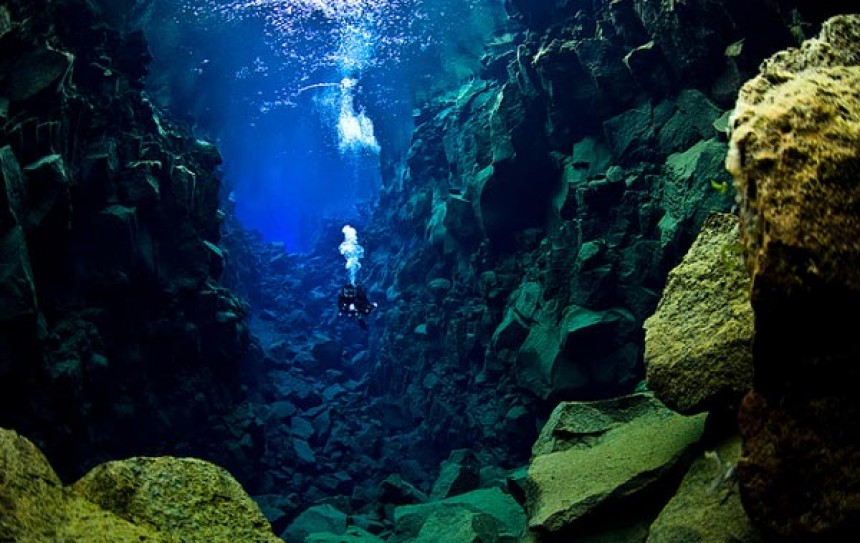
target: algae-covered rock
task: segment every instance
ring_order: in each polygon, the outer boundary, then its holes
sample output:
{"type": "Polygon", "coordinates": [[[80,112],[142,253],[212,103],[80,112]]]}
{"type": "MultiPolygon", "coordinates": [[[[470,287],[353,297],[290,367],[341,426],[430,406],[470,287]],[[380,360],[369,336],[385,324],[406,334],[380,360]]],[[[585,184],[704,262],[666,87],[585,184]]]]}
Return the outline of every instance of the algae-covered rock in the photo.
{"type": "Polygon", "coordinates": [[[651,526],[648,538],[648,543],[723,543],[729,541],[740,543],[759,543],[762,539],[761,535],[752,524],[741,502],[736,474],[736,464],[740,453],[741,443],[738,435],[725,440],[714,449],[706,451],[694,461],[675,494],[651,526]]]}
{"type": "Polygon", "coordinates": [[[179,540],[216,542],[253,541],[279,541],[258,507],[229,473],[217,466],[199,459],[166,457],[138,457],[130,459],[109,462],[96,467],[69,488],[72,492],[135,524],[155,527],[179,540]]]}
{"type": "MultiPolygon", "coordinates": [[[[67,493],[68,497],[65,507],[67,518],[65,523],[57,531],[63,535],[50,541],[69,541],[91,543],[179,543],[193,540],[176,537],[168,533],[159,531],[157,527],[134,524],[114,514],[83,498],[67,493]]],[[[45,539],[35,539],[41,543],[45,539]]],[[[17,540],[22,543],[25,539],[17,540]]]]}
{"type": "MultiPolygon", "coordinates": [[[[554,452],[533,456],[529,467],[526,508],[529,514],[528,527],[539,534],[567,534],[598,508],[605,512],[610,509],[621,511],[626,500],[645,492],[660,482],[685,460],[687,454],[698,441],[703,431],[704,415],[685,417],[670,411],[651,395],[644,393],[625,398],[619,406],[618,400],[611,401],[605,416],[618,422],[610,427],[603,417],[590,416],[593,422],[584,425],[583,432],[570,432],[571,439],[580,441],[589,436],[581,445],[567,448],[553,445],[554,452]]],[[[555,416],[550,419],[569,426],[565,421],[571,417],[555,416]]],[[[561,403],[555,411],[568,409],[568,403],[561,403]]],[[[566,433],[557,426],[554,432],[557,437],[566,433]]],[[[589,402],[600,411],[600,402],[589,402]]]]}
{"type": "Polygon", "coordinates": [[[681,263],[670,272],[668,282],[656,311],[645,323],[645,361],[648,386],[664,404],[678,412],[688,414],[739,403],[740,399],[752,386],[752,359],[753,313],[749,301],[749,278],[740,255],[736,217],[728,214],[713,214],[706,221],[701,232],[681,263]]]}
{"type": "Polygon", "coordinates": [[[562,402],[554,409],[547,421],[543,426],[537,439],[532,447],[533,457],[576,448],[589,448],[610,430],[620,425],[634,420],[659,404],[655,402],[648,395],[637,394],[606,400],[587,402],[562,402]]]}
{"type": "Polygon", "coordinates": [[[0,540],[8,541],[49,539],[57,532],[58,526],[62,525],[65,519],[63,490],[60,480],[43,455],[30,441],[11,430],[0,429],[0,540]]]}
{"type": "Polygon", "coordinates": [[[39,543],[49,541],[84,541],[88,543],[129,542],[148,541],[154,543],[179,541],[166,534],[160,534],[152,526],[137,526],[64,489],[60,480],[39,449],[31,442],[14,431],[0,428],[0,540],[22,543],[39,543]]]}
{"type": "Polygon", "coordinates": [[[726,163],[735,178],[741,205],[741,231],[752,257],[749,261],[753,277],[753,299],[772,294],[798,295],[813,282],[860,292],[860,245],[856,203],[860,200],[860,184],[856,183],[857,163],[860,158],[860,102],[856,90],[860,84],[860,66],[822,68],[801,73],[769,93],[764,102],[752,107],[740,102],[735,114],[732,148],[726,163]]]}

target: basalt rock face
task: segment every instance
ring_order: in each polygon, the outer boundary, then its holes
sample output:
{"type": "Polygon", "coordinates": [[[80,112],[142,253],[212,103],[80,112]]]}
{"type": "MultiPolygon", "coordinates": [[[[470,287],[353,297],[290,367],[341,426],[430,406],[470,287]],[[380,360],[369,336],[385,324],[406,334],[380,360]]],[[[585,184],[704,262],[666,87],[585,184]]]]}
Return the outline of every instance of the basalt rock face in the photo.
{"type": "Polygon", "coordinates": [[[670,268],[679,261],[711,211],[729,211],[733,205],[723,161],[728,148],[724,125],[736,91],[765,55],[794,42],[797,4],[790,2],[508,2],[508,8],[525,26],[504,51],[496,49],[485,58],[486,72],[454,92],[437,98],[416,111],[413,144],[404,157],[383,154],[384,182],[374,219],[366,230],[368,267],[380,271],[374,278],[376,291],[387,295],[379,311],[386,325],[377,345],[381,360],[370,378],[375,392],[407,397],[407,410],[435,442],[464,447],[463,436],[493,442],[485,428],[498,426],[511,407],[545,415],[556,401],[596,399],[630,392],[642,377],[643,320],[652,314],[670,268]]]}
{"type": "Polygon", "coordinates": [[[0,9],[0,229],[0,420],[40,442],[63,476],[73,475],[97,458],[186,448],[215,425],[206,417],[229,411],[238,397],[237,370],[247,339],[240,302],[217,282],[224,260],[219,248],[218,179],[214,170],[221,158],[213,145],[193,139],[162,116],[141,94],[149,55],[141,33],[120,34],[105,25],[91,3],[71,0],[51,2],[6,2],[0,9]]]}
{"type": "Polygon", "coordinates": [[[860,424],[860,403],[854,387],[860,377],[855,310],[860,299],[860,184],[860,93],[860,16],[834,17],[825,24],[819,37],[805,42],[802,47],[777,53],[763,64],[760,75],[742,87],[733,119],[733,130],[727,166],[737,181],[742,240],[751,277],[751,300],[755,315],[755,335],[753,347],[754,387],[741,405],[740,427],[744,442],[738,473],[745,505],[753,518],[784,541],[850,541],[860,525],[860,424]]]}

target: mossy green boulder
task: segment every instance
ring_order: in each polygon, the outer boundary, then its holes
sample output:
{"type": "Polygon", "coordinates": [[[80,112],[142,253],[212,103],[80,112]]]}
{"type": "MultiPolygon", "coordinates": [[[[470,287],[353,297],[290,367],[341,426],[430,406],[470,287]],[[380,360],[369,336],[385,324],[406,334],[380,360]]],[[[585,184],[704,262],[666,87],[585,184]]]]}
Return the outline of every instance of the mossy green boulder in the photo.
{"type": "Polygon", "coordinates": [[[257,506],[228,472],[213,464],[198,459],[165,457],[128,459],[99,465],[72,486],[64,487],[45,457],[33,443],[11,430],[0,429],[0,540],[20,543],[56,541],[175,543],[182,542],[280,542],[257,506]]]}
{"type": "Polygon", "coordinates": [[[643,494],[665,480],[674,470],[682,467],[702,435],[705,415],[687,417],[676,414],[664,406],[649,393],[641,393],[607,401],[588,402],[589,411],[588,420],[579,425],[578,417],[565,415],[565,411],[583,412],[581,402],[564,402],[558,406],[538,439],[529,468],[526,492],[529,529],[540,534],[569,534],[598,508],[605,512],[611,508],[623,509],[626,501],[635,496],[643,494]]]}

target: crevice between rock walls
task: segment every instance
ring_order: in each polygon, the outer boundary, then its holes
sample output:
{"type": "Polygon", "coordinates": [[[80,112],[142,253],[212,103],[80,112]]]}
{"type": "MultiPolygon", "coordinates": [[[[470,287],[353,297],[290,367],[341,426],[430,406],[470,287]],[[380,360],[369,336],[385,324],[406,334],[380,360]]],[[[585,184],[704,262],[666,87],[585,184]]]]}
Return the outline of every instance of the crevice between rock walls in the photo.
{"type": "Polygon", "coordinates": [[[146,454],[195,455],[218,462],[256,493],[279,494],[290,517],[308,504],[348,493],[357,504],[374,503],[375,479],[396,471],[426,491],[451,449],[474,448],[488,470],[525,465],[540,424],[559,401],[605,398],[632,391],[642,377],[642,321],[652,314],[670,268],[679,261],[710,211],[729,211],[735,204],[723,162],[727,148],[725,121],[738,89],[765,56],[812,34],[828,11],[822,3],[755,1],[507,2],[511,14],[521,14],[524,27],[508,46],[494,48],[484,60],[486,74],[420,107],[407,156],[382,155],[384,181],[379,202],[360,231],[366,249],[365,280],[379,306],[368,334],[335,318],[333,302],[342,263],[334,252],[341,225],[324,225],[317,248],[307,256],[286,255],[219,213],[219,153],[159,113],[142,92],[148,53],[141,33],[121,34],[104,25],[90,2],[71,1],[7,2],[0,6],[0,325],[0,426],[15,428],[42,447],[64,480],[107,458],[146,454]],[[222,273],[252,309],[219,282],[222,273]]]}

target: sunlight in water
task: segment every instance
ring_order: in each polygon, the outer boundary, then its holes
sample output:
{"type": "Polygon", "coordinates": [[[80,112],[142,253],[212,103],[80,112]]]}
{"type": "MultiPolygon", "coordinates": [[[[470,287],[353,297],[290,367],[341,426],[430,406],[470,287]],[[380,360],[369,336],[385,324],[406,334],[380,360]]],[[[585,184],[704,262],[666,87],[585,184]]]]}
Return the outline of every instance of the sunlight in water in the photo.
{"type": "Polygon", "coordinates": [[[184,10],[200,21],[215,17],[222,20],[260,19],[266,21],[266,37],[283,57],[301,63],[305,75],[323,66],[338,67],[353,72],[381,63],[396,62],[405,44],[420,44],[425,40],[429,45],[429,37],[419,30],[427,19],[422,0],[261,0],[225,2],[218,0],[186,0],[184,10]],[[315,43],[312,51],[308,51],[307,43],[315,43]]]}
{"type": "MultiPolygon", "coordinates": [[[[289,88],[285,88],[280,99],[263,103],[260,110],[264,113],[277,106],[296,106],[298,96],[307,91],[321,89],[322,93],[314,96],[314,102],[321,111],[322,116],[334,123],[340,152],[345,154],[366,151],[377,153],[379,149],[372,122],[362,109],[356,110],[355,96],[362,73],[370,67],[396,64],[406,43],[420,44],[421,33],[416,30],[420,21],[424,20],[422,0],[262,0],[223,2],[216,0],[187,0],[185,10],[198,18],[206,19],[214,16],[226,21],[252,19],[265,21],[265,37],[284,65],[295,67],[289,71],[299,76],[297,80],[284,82],[289,88]]],[[[248,73],[267,75],[257,67],[250,67],[236,76],[247,77],[248,73]]]]}

